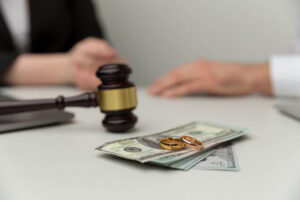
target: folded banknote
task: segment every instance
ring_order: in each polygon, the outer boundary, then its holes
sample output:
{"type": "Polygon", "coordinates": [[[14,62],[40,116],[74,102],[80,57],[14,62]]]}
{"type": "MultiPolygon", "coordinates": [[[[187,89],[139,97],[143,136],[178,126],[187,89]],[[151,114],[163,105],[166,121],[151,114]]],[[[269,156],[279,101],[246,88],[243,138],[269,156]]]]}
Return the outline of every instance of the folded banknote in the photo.
{"type": "Polygon", "coordinates": [[[149,135],[124,139],[108,142],[96,149],[100,151],[127,159],[138,161],[142,163],[149,162],[149,160],[153,164],[175,168],[180,165],[182,169],[188,169],[195,164],[214,152],[213,146],[214,147],[242,136],[248,132],[247,129],[211,124],[209,123],[193,122],[182,126],[158,133],[149,135]],[[203,149],[199,151],[191,148],[185,148],[177,151],[163,149],[160,145],[160,140],[167,137],[174,138],[179,138],[184,135],[192,137],[201,142],[203,149]],[[187,165],[183,165],[184,162],[187,165]]]}

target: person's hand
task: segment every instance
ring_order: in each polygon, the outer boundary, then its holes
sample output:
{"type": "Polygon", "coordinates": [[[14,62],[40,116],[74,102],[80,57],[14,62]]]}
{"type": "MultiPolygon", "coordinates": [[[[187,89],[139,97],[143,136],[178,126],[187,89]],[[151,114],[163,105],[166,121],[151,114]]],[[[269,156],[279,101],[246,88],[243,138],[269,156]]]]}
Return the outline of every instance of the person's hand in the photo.
{"type": "Polygon", "coordinates": [[[108,63],[117,62],[124,62],[118,55],[118,53],[105,41],[100,39],[94,38],[88,38],[79,42],[73,47],[69,53],[71,60],[71,70],[70,75],[73,83],[79,87],[86,90],[95,90],[100,83],[99,79],[96,78],[95,73],[100,66],[108,63]]]}
{"type": "Polygon", "coordinates": [[[167,97],[172,97],[188,95],[198,93],[206,93],[218,95],[243,95],[255,92],[259,92],[268,95],[272,95],[270,75],[268,64],[249,64],[221,63],[203,60],[199,60],[179,67],[169,72],[154,83],[149,89],[149,94],[167,97]]]}

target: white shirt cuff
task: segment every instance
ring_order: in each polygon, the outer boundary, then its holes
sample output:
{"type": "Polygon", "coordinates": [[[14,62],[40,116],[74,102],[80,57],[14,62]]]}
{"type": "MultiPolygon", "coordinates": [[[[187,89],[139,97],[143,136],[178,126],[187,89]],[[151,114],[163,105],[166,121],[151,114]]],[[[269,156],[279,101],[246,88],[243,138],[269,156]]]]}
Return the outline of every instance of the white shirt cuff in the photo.
{"type": "Polygon", "coordinates": [[[270,59],[271,75],[273,91],[276,96],[296,96],[300,97],[300,56],[275,56],[270,59]]]}

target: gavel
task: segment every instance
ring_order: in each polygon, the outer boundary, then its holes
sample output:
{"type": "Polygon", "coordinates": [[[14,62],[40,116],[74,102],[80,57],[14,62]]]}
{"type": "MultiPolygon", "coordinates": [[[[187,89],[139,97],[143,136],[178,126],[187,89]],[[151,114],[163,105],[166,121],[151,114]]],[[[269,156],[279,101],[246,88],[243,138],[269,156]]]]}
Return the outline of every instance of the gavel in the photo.
{"type": "Polygon", "coordinates": [[[100,111],[106,115],[102,122],[103,126],[110,132],[125,132],[133,128],[137,121],[137,117],[131,112],[137,107],[137,101],[136,88],[134,84],[128,80],[132,70],[125,64],[112,63],[114,64],[107,64],[102,66],[97,70],[96,75],[102,82],[98,87],[97,92],[89,92],[79,95],[71,97],[58,96],[57,98],[53,99],[20,100],[0,102],[0,115],[7,114],[11,114],[23,112],[44,110],[51,109],[57,109],[62,110],[67,107],[100,107],[100,111]]]}

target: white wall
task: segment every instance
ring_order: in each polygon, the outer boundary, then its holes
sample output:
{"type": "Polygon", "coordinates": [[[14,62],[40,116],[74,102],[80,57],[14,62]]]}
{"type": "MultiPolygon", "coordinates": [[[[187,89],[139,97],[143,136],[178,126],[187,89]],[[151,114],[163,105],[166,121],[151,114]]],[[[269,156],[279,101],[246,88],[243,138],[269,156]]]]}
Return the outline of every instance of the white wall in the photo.
{"type": "Polygon", "coordinates": [[[110,39],[123,56],[129,60],[134,70],[133,80],[140,85],[149,84],[158,77],[173,67],[198,58],[204,58],[233,61],[266,61],[270,55],[284,53],[289,51],[296,34],[297,14],[300,9],[300,4],[298,0],[94,0],[101,5],[98,9],[110,39]]]}

